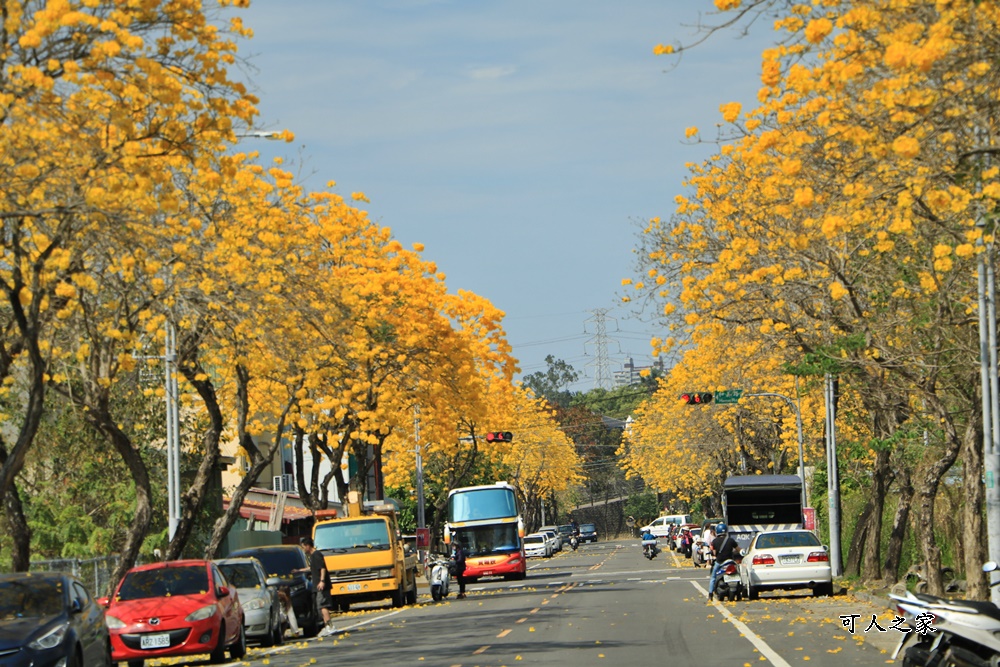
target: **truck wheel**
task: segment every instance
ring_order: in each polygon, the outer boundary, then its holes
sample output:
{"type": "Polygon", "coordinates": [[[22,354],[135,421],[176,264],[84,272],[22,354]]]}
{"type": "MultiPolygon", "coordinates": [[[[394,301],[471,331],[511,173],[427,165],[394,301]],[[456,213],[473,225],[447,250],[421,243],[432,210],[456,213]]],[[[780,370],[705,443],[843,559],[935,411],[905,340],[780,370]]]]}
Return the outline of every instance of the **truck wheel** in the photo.
{"type": "Polygon", "coordinates": [[[410,590],[406,592],[405,603],[408,605],[412,605],[416,604],[418,595],[417,580],[417,573],[415,570],[412,575],[412,586],[410,590]]]}
{"type": "Polygon", "coordinates": [[[401,582],[398,589],[392,595],[392,607],[399,608],[403,606],[406,593],[404,589],[403,583],[401,582]]]}

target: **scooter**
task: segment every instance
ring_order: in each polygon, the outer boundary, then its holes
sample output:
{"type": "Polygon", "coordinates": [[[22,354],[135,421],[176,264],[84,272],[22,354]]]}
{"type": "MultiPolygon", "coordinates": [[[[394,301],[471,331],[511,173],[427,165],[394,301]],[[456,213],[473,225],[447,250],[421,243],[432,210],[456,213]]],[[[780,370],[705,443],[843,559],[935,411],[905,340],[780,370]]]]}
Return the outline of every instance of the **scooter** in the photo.
{"type": "Polygon", "coordinates": [[[579,545],[579,540],[578,538],[575,534],[571,536],[570,541],[570,545],[573,551],[576,551],[579,545]]]}
{"type": "Polygon", "coordinates": [[[447,597],[451,573],[451,560],[439,557],[430,562],[429,579],[431,595],[433,600],[437,602],[447,597]]]}
{"type": "Polygon", "coordinates": [[[659,552],[656,539],[649,540],[643,540],[642,543],[643,554],[647,559],[652,560],[659,552]]]}
{"type": "Polygon", "coordinates": [[[720,563],[719,568],[718,577],[714,591],[717,599],[722,600],[739,601],[746,595],[739,572],[738,564],[736,560],[730,559],[720,563]]]}
{"type": "MultiPolygon", "coordinates": [[[[911,630],[903,634],[892,658],[903,654],[902,665],[912,667],[997,667],[1000,663],[1000,609],[991,602],[947,599],[923,593],[908,592],[904,594],[890,593],[889,597],[896,601],[897,609],[911,630]],[[907,647],[911,639],[917,641],[914,645],[907,647]]],[[[994,572],[1000,568],[996,562],[990,561],[983,565],[983,572],[994,572]]],[[[998,581],[991,583],[991,587],[1000,585],[998,581]]]]}

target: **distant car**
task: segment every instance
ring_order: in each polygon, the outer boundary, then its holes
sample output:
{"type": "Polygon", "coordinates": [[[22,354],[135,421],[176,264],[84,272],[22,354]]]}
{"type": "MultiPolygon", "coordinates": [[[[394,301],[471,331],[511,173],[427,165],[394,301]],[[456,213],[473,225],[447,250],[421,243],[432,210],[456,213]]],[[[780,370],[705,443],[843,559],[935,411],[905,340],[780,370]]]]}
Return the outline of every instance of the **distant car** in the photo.
{"type": "Polygon", "coordinates": [[[244,617],[236,589],[228,585],[217,565],[210,561],[193,559],[154,563],[135,567],[128,571],[118,585],[112,598],[108,601],[105,616],[110,635],[113,661],[128,662],[130,667],[142,667],[144,660],[209,653],[211,662],[224,662],[227,650],[232,661],[242,660],[246,653],[246,639],[244,631],[244,617]]]}
{"type": "Polygon", "coordinates": [[[598,536],[595,523],[582,523],[580,526],[580,542],[598,542],[598,536]]]}
{"type": "Polygon", "coordinates": [[[82,583],[70,574],[33,572],[0,575],[0,664],[14,667],[48,665],[90,666],[111,664],[111,649],[103,608],[95,601],[82,583]]]}
{"type": "Polygon", "coordinates": [[[640,528],[640,534],[648,531],[658,538],[666,538],[669,534],[671,525],[676,525],[687,524],[691,522],[690,515],[665,515],[659,517],[647,525],[640,528]]]}
{"type": "Polygon", "coordinates": [[[550,529],[548,530],[541,529],[537,531],[538,533],[546,536],[550,544],[551,552],[553,554],[560,550],[559,547],[559,538],[556,532],[550,529]]]}
{"type": "Polygon", "coordinates": [[[230,553],[228,558],[247,557],[254,557],[261,561],[268,578],[276,577],[280,579],[279,587],[286,587],[299,625],[307,637],[314,637],[321,628],[322,622],[313,602],[312,585],[307,574],[297,570],[308,569],[308,559],[306,553],[300,546],[292,544],[248,547],[230,553]]]}
{"type": "Polygon", "coordinates": [[[571,538],[574,533],[574,527],[570,524],[566,524],[557,526],[558,531],[563,540],[563,544],[568,544],[571,538]]]}
{"type": "Polygon", "coordinates": [[[525,557],[529,558],[538,557],[551,557],[551,550],[549,540],[545,535],[539,534],[531,534],[524,537],[524,547],[525,557]]]}
{"type": "Polygon", "coordinates": [[[272,585],[268,587],[268,579],[262,565],[258,559],[251,557],[218,559],[215,562],[230,585],[236,588],[244,614],[244,626],[247,640],[259,643],[266,648],[283,643],[283,630],[276,584],[281,580],[277,578],[271,578],[272,585]]]}
{"type": "Polygon", "coordinates": [[[740,567],[740,577],[750,600],[757,599],[761,591],[811,588],[815,596],[832,595],[832,574],[827,547],[822,545],[816,536],[809,530],[784,530],[756,533],[743,557],[740,567]]]}
{"type": "Polygon", "coordinates": [[[564,541],[559,531],[558,526],[550,525],[541,527],[537,532],[543,533],[548,532],[552,533],[555,539],[555,551],[561,551],[564,545],[564,541]]]}

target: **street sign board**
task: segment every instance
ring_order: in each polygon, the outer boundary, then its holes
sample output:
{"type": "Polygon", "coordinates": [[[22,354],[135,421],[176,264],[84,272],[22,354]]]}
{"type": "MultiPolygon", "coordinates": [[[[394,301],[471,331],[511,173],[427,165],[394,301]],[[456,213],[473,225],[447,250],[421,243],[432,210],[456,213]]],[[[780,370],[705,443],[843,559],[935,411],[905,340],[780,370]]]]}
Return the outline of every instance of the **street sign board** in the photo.
{"type": "Polygon", "coordinates": [[[742,395],[742,389],[732,389],[714,393],[714,399],[717,404],[736,404],[742,395]]]}

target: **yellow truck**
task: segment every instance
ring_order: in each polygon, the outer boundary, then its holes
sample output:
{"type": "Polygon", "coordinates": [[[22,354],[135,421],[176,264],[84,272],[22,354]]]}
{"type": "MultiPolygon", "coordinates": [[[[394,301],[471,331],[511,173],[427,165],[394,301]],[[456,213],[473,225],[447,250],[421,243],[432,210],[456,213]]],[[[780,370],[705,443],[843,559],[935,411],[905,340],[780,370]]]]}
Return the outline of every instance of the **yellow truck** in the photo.
{"type": "Polygon", "coordinates": [[[387,503],[368,507],[362,512],[361,504],[355,501],[348,504],[348,517],[316,522],[313,532],[315,547],[323,554],[331,581],[331,592],[334,609],[348,611],[351,604],[391,598],[394,608],[415,603],[417,598],[417,559],[409,544],[404,544],[397,527],[397,508],[387,503]]]}

